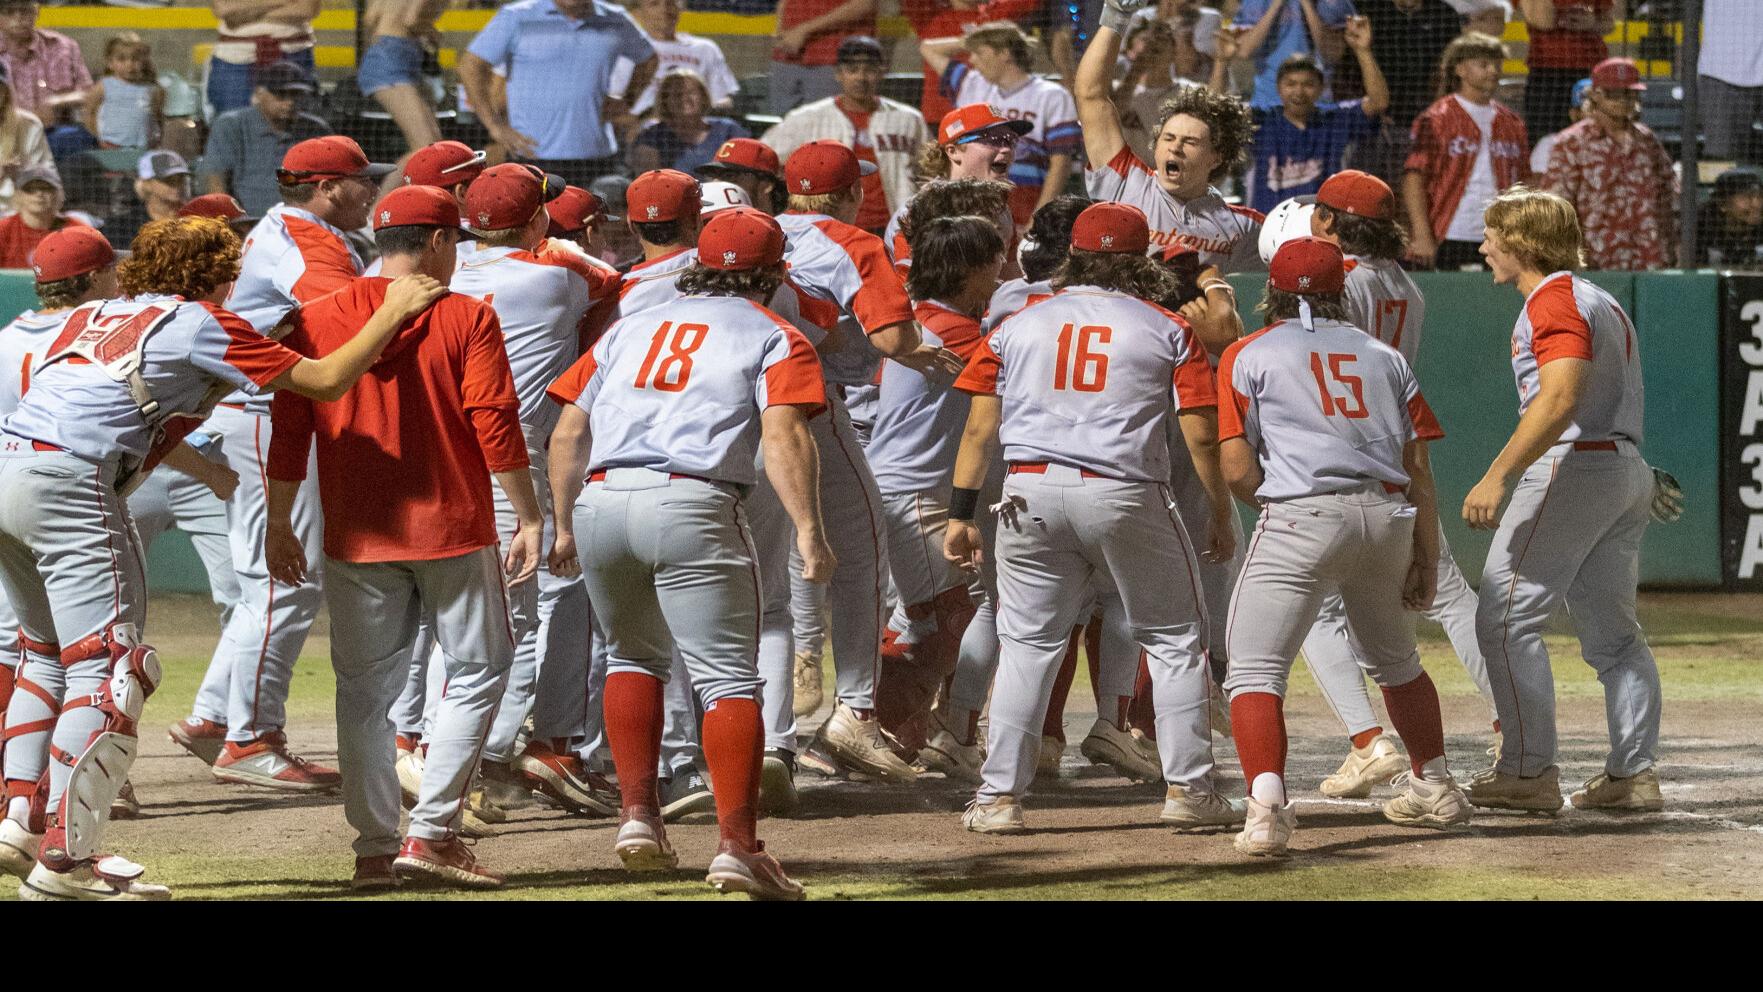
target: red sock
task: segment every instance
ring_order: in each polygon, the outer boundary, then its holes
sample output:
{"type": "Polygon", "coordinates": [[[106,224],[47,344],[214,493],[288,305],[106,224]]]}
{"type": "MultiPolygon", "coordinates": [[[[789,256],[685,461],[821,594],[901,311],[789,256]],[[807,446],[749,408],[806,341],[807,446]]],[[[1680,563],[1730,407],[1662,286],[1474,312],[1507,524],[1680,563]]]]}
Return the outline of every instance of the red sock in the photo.
{"type": "Polygon", "coordinates": [[[1428,675],[1423,672],[1420,677],[1404,685],[1382,690],[1388,713],[1408,752],[1414,774],[1418,776],[1426,762],[1444,755],[1444,734],[1438,696],[1434,684],[1428,675]]]}
{"type": "Polygon", "coordinates": [[[1380,726],[1376,726],[1360,733],[1352,735],[1350,739],[1354,750],[1362,749],[1368,746],[1375,738],[1383,733],[1385,729],[1380,726]]]}
{"type": "Polygon", "coordinates": [[[1252,787],[1257,775],[1271,773],[1283,777],[1287,751],[1287,737],[1283,711],[1283,698],[1271,693],[1248,692],[1235,694],[1231,702],[1232,723],[1235,742],[1244,772],[1246,785],[1252,787]]]}
{"type": "Polygon", "coordinates": [[[722,840],[735,842],[748,852],[757,850],[756,812],[763,747],[763,722],[757,701],[750,698],[724,698],[712,703],[705,713],[702,725],[703,751],[712,782],[722,840]]]}
{"type": "Polygon", "coordinates": [[[657,791],[657,770],[663,721],[663,682],[648,674],[620,671],[607,675],[603,697],[604,724],[618,774],[624,810],[628,813],[640,812],[648,816],[659,816],[660,806],[657,791]]]}
{"type": "Polygon", "coordinates": [[[1083,627],[1074,627],[1070,638],[1067,651],[1053,685],[1043,726],[1042,734],[1064,741],[1063,722],[1064,709],[1075,674],[1083,627]]]}
{"type": "Polygon", "coordinates": [[[1495,734],[1501,734],[1501,722],[1497,719],[1492,722],[1492,729],[1495,734]]]}
{"type": "Polygon", "coordinates": [[[10,699],[14,691],[17,675],[17,671],[9,665],[0,664],[0,714],[4,713],[8,707],[10,699]]]}
{"type": "Polygon", "coordinates": [[[1156,741],[1155,712],[1152,683],[1148,666],[1148,656],[1141,650],[1139,657],[1139,666],[1132,699],[1128,709],[1128,719],[1133,727],[1144,733],[1149,740],[1156,741]]]}

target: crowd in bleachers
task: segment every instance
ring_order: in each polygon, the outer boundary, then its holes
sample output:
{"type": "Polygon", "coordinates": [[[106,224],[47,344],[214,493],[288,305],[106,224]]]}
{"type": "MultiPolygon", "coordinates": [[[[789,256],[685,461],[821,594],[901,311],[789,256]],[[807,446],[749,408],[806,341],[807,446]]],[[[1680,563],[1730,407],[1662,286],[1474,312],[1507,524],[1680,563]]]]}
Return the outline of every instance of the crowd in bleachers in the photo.
{"type": "MultiPolygon", "coordinates": [[[[355,75],[334,85],[318,81],[313,55],[319,0],[212,0],[220,27],[196,89],[181,72],[161,72],[138,33],[119,32],[94,51],[37,24],[40,3],[0,0],[0,268],[23,266],[44,234],[68,222],[98,225],[120,249],[142,225],[202,191],[231,193],[250,217],[278,202],[274,168],[294,142],[339,130],[388,160],[445,137],[538,165],[618,206],[626,177],[656,168],[697,169],[729,138],[758,136],[784,156],[808,139],[836,137],[879,166],[861,225],[880,232],[915,187],[927,143],[954,105],[988,101],[1032,124],[1005,165],[1017,225],[1080,179],[1085,162],[1069,83],[1101,10],[1101,0],[897,0],[916,38],[876,42],[879,0],[780,0],[768,71],[740,81],[717,42],[678,30],[684,0],[520,0],[503,4],[457,57],[457,98],[448,95],[437,21],[457,0],[369,0],[355,75]],[[918,48],[923,79],[888,74],[900,44],[918,48]]],[[[1263,213],[1349,167],[1380,175],[1400,194],[1414,267],[1478,266],[1479,208],[1512,182],[1525,181],[1565,194],[1581,212],[1594,268],[1647,269],[1678,264],[1681,178],[1674,146],[1699,128],[1674,118],[1669,98],[1627,58],[1611,58],[1605,39],[1618,15],[1659,21],[1680,15],[1668,0],[1504,0],[1154,0],[1131,24],[1112,92],[1132,147],[1148,162],[1161,102],[1183,85],[1240,95],[1255,116],[1253,148],[1223,192],[1263,213]],[[1508,20],[1528,25],[1522,77],[1506,75],[1508,20]]],[[[1738,164],[1724,176],[1701,176],[1696,264],[1762,265],[1763,17],[1742,0],[1706,0],[1700,80],[1702,158],[1738,164]]],[[[692,0],[693,9],[751,13],[769,4],[692,0]]]]}

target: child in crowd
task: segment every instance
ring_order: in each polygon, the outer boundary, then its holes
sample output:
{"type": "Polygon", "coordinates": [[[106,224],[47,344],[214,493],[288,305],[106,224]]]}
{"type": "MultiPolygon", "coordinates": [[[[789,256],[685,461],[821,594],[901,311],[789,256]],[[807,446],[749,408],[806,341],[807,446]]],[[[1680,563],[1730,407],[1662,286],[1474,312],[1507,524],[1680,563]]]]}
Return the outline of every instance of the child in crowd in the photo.
{"type": "Polygon", "coordinates": [[[165,95],[159,84],[148,44],[135,32],[126,32],[108,39],[104,53],[106,72],[87,92],[83,110],[84,125],[99,139],[101,146],[109,148],[147,148],[156,146],[160,136],[165,95]]]}

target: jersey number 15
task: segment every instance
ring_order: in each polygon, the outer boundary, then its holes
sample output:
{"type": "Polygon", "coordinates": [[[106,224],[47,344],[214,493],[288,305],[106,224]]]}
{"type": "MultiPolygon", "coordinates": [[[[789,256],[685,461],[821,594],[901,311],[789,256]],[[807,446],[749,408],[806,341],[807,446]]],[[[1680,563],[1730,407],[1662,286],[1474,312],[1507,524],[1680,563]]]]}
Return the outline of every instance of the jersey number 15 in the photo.
{"type": "Polygon", "coordinates": [[[1106,326],[1088,325],[1078,328],[1067,322],[1059,333],[1053,389],[1062,391],[1068,388],[1083,392],[1102,392],[1105,387],[1109,358],[1100,352],[1099,346],[1111,343],[1112,329],[1106,326]]]}
{"type": "Polygon", "coordinates": [[[1350,354],[1330,354],[1326,356],[1318,353],[1310,353],[1310,367],[1317,384],[1322,412],[1327,416],[1339,415],[1351,419],[1361,419],[1370,415],[1364,403],[1362,378],[1345,372],[1344,367],[1356,362],[1356,357],[1350,354]],[[1336,396],[1331,389],[1330,381],[1345,387],[1350,393],[1349,397],[1336,396]]]}

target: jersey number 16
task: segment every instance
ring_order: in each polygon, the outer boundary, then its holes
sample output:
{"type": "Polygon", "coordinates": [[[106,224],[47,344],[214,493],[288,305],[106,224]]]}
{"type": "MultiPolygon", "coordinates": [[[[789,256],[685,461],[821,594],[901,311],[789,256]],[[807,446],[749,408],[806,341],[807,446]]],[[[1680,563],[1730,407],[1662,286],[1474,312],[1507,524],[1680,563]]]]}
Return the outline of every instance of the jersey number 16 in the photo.
{"type": "Polygon", "coordinates": [[[1111,343],[1112,329],[1108,326],[1088,325],[1078,328],[1067,322],[1059,333],[1053,390],[1064,390],[1069,388],[1082,392],[1102,392],[1105,387],[1108,364],[1108,357],[1100,352],[1099,346],[1111,343]]]}

